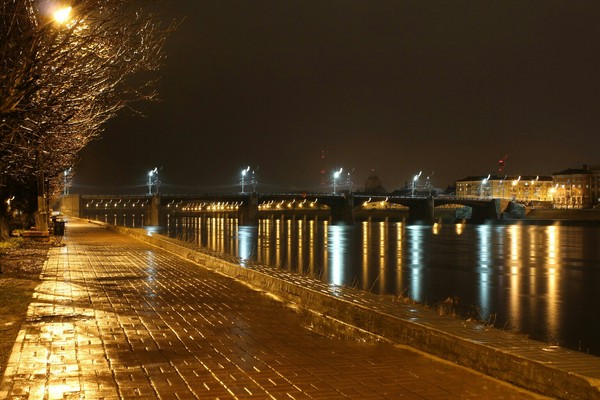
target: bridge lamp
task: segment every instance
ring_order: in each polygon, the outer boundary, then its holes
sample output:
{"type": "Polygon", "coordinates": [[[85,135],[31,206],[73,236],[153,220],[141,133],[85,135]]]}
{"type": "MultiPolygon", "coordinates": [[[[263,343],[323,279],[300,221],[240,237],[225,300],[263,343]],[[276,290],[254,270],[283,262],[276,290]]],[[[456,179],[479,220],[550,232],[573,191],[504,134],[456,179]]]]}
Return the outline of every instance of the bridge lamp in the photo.
{"type": "Polygon", "coordinates": [[[147,181],[148,187],[148,194],[152,195],[152,187],[155,183],[155,181],[153,178],[153,176],[158,174],[158,171],[156,166],[154,169],[149,171],[148,174],[148,183],[147,181]]]}
{"type": "Polygon", "coordinates": [[[422,171],[420,171],[419,174],[415,175],[413,179],[412,186],[412,191],[411,196],[414,197],[416,185],[417,185],[417,182],[422,173],[422,171]]]}
{"type": "Polygon", "coordinates": [[[334,196],[336,194],[336,190],[337,180],[341,174],[343,170],[343,168],[340,168],[340,170],[335,172],[334,174],[333,183],[333,192],[334,196]]]}
{"type": "Polygon", "coordinates": [[[244,169],[241,171],[241,181],[240,179],[241,192],[242,194],[245,193],[246,180],[246,176],[250,170],[250,166],[246,166],[248,167],[244,169]]]}
{"type": "Polygon", "coordinates": [[[485,190],[485,186],[488,182],[491,176],[492,175],[488,175],[487,177],[482,180],[481,188],[480,193],[481,191],[480,196],[482,196],[483,195],[485,190]]]}

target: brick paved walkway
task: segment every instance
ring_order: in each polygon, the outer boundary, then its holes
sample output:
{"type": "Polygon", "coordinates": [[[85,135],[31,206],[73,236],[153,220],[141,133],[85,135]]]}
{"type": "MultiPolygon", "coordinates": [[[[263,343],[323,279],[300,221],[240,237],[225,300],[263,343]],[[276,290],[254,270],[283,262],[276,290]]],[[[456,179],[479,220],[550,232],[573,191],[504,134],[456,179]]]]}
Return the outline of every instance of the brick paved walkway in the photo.
{"type": "Polygon", "coordinates": [[[531,399],[540,397],[412,350],[387,344],[367,344],[324,337],[308,330],[298,315],[282,304],[244,285],[129,237],[92,225],[70,221],[65,247],[51,249],[25,323],[21,330],[0,387],[0,398],[19,399],[118,399],[122,398],[201,399],[481,399],[531,399]]]}

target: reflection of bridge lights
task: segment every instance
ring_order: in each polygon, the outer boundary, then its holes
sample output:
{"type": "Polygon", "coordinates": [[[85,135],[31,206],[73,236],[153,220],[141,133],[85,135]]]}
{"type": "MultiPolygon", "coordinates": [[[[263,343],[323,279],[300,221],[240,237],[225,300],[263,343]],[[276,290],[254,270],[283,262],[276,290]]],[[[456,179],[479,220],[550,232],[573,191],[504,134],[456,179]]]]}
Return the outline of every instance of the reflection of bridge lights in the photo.
{"type": "Polygon", "coordinates": [[[457,235],[461,235],[463,232],[464,228],[464,224],[462,223],[457,223],[455,226],[456,233],[457,235]]]}
{"type": "Polygon", "coordinates": [[[491,256],[491,237],[492,233],[490,225],[481,225],[477,227],[479,239],[478,247],[479,253],[479,272],[480,277],[479,284],[479,299],[484,315],[481,316],[487,319],[490,308],[489,291],[490,293],[490,284],[489,279],[491,263],[492,263],[491,256]]]}
{"type": "Polygon", "coordinates": [[[238,256],[241,260],[240,265],[247,266],[248,262],[252,256],[253,251],[254,247],[253,243],[257,235],[257,227],[247,226],[238,226],[238,233],[239,247],[238,256]]]}
{"type": "Polygon", "coordinates": [[[547,306],[548,322],[548,326],[552,335],[553,336],[557,335],[560,307],[558,305],[558,296],[557,285],[558,277],[556,272],[556,268],[559,255],[559,232],[556,226],[548,226],[546,230],[548,250],[547,258],[548,262],[548,277],[547,294],[548,302],[547,306]]]}
{"type": "Polygon", "coordinates": [[[419,301],[421,300],[421,281],[422,257],[424,237],[423,231],[424,227],[418,226],[411,226],[407,229],[409,234],[408,239],[410,243],[411,267],[411,296],[414,300],[419,301]]]}
{"type": "MultiPolygon", "coordinates": [[[[553,266],[557,264],[558,243],[556,226],[548,226],[547,231],[548,241],[547,239],[548,247],[548,252],[547,256],[548,260],[548,264],[553,266]]],[[[551,272],[553,272],[555,268],[551,268],[551,272]]]]}
{"type": "Polygon", "coordinates": [[[342,285],[343,281],[343,257],[346,252],[346,241],[344,237],[344,227],[337,225],[329,225],[327,231],[329,234],[328,246],[329,252],[329,259],[331,267],[331,283],[335,285],[342,285]]]}

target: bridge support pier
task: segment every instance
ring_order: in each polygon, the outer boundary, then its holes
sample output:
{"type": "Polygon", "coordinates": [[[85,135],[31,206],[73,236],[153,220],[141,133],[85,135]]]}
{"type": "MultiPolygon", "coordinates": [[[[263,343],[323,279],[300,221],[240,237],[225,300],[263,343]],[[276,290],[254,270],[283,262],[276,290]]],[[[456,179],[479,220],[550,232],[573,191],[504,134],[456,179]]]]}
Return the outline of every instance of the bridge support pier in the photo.
{"type": "Polygon", "coordinates": [[[150,203],[144,217],[144,226],[161,226],[161,199],[160,194],[153,194],[150,203]]]}
{"type": "Polygon", "coordinates": [[[408,223],[415,224],[413,223],[433,224],[434,220],[434,198],[430,196],[422,201],[417,202],[413,202],[409,207],[408,223]]]}
{"type": "Polygon", "coordinates": [[[481,206],[476,207],[472,207],[471,222],[476,223],[482,223],[488,220],[495,220],[499,219],[500,209],[501,204],[499,199],[493,199],[490,201],[485,203],[481,206]]]}
{"type": "Polygon", "coordinates": [[[241,206],[239,215],[240,221],[239,225],[244,226],[254,226],[258,225],[258,197],[256,193],[251,193],[248,197],[246,202],[241,206]]]}
{"type": "Polygon", "coordinates": [[[354,200],[352,194],[350,194],[345,197],[340,197],[339,201],[337,201],[337,204],[331,206],[331,224],[354,224],[354,200]]]}

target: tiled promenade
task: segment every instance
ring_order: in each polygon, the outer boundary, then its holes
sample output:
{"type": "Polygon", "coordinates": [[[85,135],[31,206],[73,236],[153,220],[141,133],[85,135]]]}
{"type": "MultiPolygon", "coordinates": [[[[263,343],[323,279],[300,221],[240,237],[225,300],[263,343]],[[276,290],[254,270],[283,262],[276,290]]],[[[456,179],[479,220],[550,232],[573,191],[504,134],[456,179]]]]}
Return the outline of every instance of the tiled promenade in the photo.
{"type": "Polygon", "coordinates": [[[35,294],[0,386],[0,399],[119,399],[123,398],[202,399],[531,399],[540,397],[470,371],[405,348],[388,344],[368,344],[325,337],[306,329],[300,316],[282,304],[240,283],[137,240],[90,224],[69,221],[65,247],[52,248],[42,274],[42,281],[35,294]]]}

